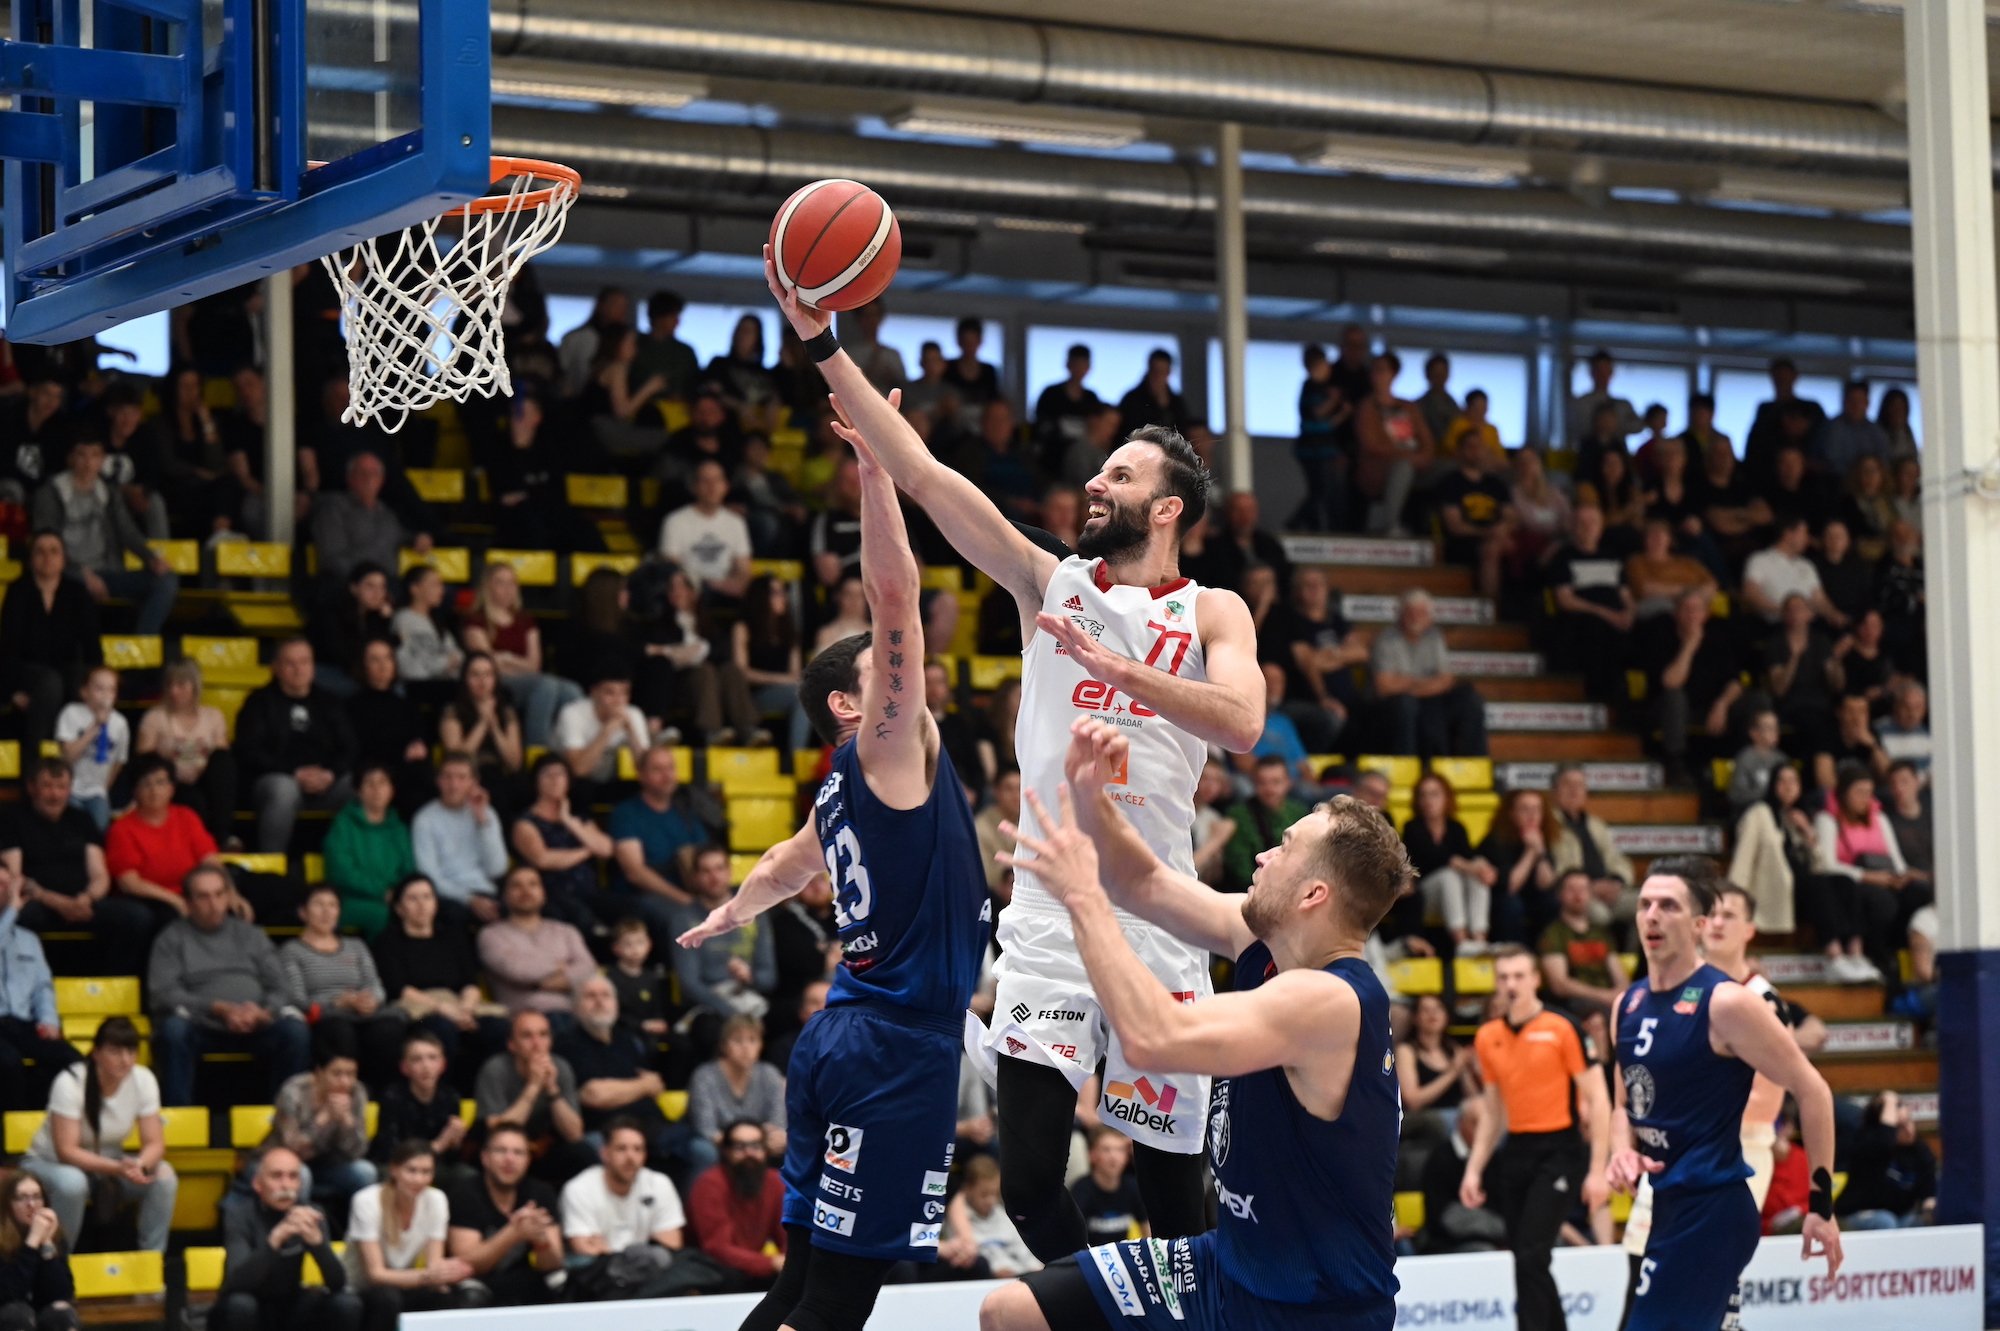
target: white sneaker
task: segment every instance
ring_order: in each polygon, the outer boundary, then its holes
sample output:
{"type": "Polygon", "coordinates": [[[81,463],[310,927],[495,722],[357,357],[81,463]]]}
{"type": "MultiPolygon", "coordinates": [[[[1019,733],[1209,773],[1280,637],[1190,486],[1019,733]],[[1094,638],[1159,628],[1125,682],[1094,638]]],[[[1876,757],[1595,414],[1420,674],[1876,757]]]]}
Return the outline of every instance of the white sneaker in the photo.
{"type": "Polygon", "coordinates": [[[1487,955],[1492,950],[1491,945],[1486,939],[1469,938],[1456,944],[1455,949],[1456,955],[1464,957],[1475,957],[1487,955]]]}
{"type": "Polygon", "coordinates": [[[1850,957],[1849,960],[1853,968],[1856,983],[1867,983],[1879,984],[1884,982],[1885,978],[1882,972],[1870,961],[1863,957],[1850,957]]]}

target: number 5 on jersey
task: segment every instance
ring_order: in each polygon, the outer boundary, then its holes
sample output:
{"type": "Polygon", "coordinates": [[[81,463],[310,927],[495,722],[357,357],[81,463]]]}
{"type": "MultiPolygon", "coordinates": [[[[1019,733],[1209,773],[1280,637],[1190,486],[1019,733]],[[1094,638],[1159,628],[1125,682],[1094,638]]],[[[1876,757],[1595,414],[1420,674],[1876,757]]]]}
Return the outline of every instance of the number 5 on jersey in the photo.
{"type": "Polygon", "coordinates": [[[835,887],[835,905],[837,928],[843,931],[868,918],[872,908],[872,892],[868,871],[862,862],[861,847],[850,825],[842,824],[835,833],[832,843],[825,846],[825,861],[829,877],[835,887]]]}

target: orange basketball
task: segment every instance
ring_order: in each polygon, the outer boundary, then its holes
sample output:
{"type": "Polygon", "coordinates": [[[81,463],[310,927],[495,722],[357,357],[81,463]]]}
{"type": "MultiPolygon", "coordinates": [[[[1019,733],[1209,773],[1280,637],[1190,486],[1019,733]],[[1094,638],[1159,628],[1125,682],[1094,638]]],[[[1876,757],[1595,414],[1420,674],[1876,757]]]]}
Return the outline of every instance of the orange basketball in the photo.
{"type": "Polygon", "coordinates": [[[895,217],[881,197],[866,186],[852,180],[826,179],[805,186],[789,197],[775,216],[769,242],[781,280],[796,291],[801,302],[822,310],[843,311],[855,309],[877,298],[893,279],[901,260],[901,237],[895,217]]]}

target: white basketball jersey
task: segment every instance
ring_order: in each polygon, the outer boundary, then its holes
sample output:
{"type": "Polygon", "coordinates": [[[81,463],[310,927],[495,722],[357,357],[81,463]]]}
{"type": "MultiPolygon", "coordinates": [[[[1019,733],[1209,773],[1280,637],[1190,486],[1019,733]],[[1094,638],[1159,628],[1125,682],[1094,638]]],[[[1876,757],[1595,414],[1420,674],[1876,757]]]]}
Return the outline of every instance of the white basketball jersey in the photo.
{"type": "MultiPolygon", "coordinates": [[[[1206,744],[1133,699],[1092,678],[1048,634],[1037,631],[1024,649],[1023,689],[1015,737],[1024,790],[1034,790],[1051,810],[1057,808],[1073,721],[1084,715],[1121,727],[1131,744],[1125,779],[1106,788],[1109,795],[1155,853],[1174,870],[1193,875],[1192,836],[1195,791],[1206,759],[1206,744]]],[[[1156,669],[1198,682],[1207,679],[1197,617],[1200,586],[1185,577],[1158,588],[1111,584],[1101,578],[1102,562],[1073,556],[1060,562],[1048,582],[1042,610],[1069,618],[1109,650],[1156,669]]],[[[1062,911],[1029,871],[1017,870],[1012,900],[1015,907],[1062,911]]],[[[1032,809],[1024,801],[1019,823],[1030,835],[1040,834],[1032,809]]],[[[1125,925],[1144,924],[1121,912],[1125,925]]]]}

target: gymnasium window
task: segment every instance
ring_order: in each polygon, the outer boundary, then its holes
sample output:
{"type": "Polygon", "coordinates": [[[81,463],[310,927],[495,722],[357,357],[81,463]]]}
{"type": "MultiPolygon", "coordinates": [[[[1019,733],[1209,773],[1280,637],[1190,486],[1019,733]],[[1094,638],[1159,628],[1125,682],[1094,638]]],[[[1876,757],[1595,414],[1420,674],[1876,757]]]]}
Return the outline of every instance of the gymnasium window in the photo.
{"type": "MultiPolygon", "coordinates": [[[[959,352],[956,336],[957,319],[932,316],[897,314],[892,310],[881,324],[880,341],[900,352],[906,372],[913,379],[920,377],[920,352],[923,341],[937,341],[947,360],[957,359],[959,352]]],[[[980,360],[995,367],[1004,380],[1006,341],[1004,324],[997,320],[982,320],[983,339],[978,353],[980,360]]]]}
{"type": "Polygon", "coordinates": [[[692,347],[702,365],[706,366],[712,358],[726,355],[736,323],[745,314],[755,315],[764,329],[764,362],[767,367],[777,365],[781,328],[781,317],[775,307],[767,303],[760,306],[689,304],[683,312],[677,331],[678,338],[692,347]]]}
{"type": "Polygon", "coordinates": [[[1870,379],[1871,391],[1870,418],[1874,419],[1879,415],[1882,399],[1885,393],[1892,389],[1900,389],[1907,395],[1910,405],[1909,424],[1912,432],[1921,448],[1925,438],[1922,422],[1921,401],[1917,385],[1913,382],[1882,379],[1870,379]]]}
{"type": "Polygon", "coordinates": [[[158,376],[167,375],[171,362],[170,314],[166,310],[120,324],[98,335],[99,342],[107,348],[132,351],[137,359],[129,362],[120,357],[106,356],[101,362],[105,368],[130,373],[158,376]]]}
{"type": "MultiPolygon", "coordinates": [[[[1250,341],[1246,347],[1245,370],[1246,428],[1253,437],[1291,438],[1298,434],[1298,396],[1305,377],[1302,359],[1305,338],[1295,341],[1250,341]]],[[[1224,383],[1220,340],[1211,339],[1208,344],[1208,415],[1211,428],[1220,433],[1224,428],[1224,383]]]]}
{"type": "MultiPolygon", "coordinates": [[[[1488,416],[1506,447],[1517,447],[1528,442],[1529,397],[1529,369],[1525,356],[1441,348],[1452,364],[1447,388],[1461,404],[1470,389],[1482,389],[1488,394],[1488,416]]],[[[1394,386],[1397,394],[1415,402],[1429,389],[1423,374],[1424,363],[1437,348],[1412,348],[1408,351],[1398,350],[1404,366],[1394,386]]]]}
{"type": "MultiPolygon", "coordinates": [[[[1628,399],[1641,417],[1650,404],[1659,403],[1668,409],[1668,432],[1678,434],[1687,427],[1687,402],[1692,390],[1690,369],[1684,365],[1664,365],[1618,360],[1610,386],[1613,394],[1628,399]]],[[[1572,363],[1571,392],[1572,401],[1591,392],[1588,357],[1580,357],[1572,363]]],[[[1718,422],[1725,431],[1734,431],[1718,409],[1718,422]]]]}
{"type": "Polygon", "coordinates": [[[1026,407],[1031,409],[1042,390],[1067,378],[1066,356],[1070,346],[1079,342],[1091,347],[1092,368],[1084,383],[1102,399],[1114,405],[1144,377],[1148,355],[1155,347],[1163,347],[1176,356],[1176,366],[1171,381],[1177,389],[1181,382],[1178,341],[1160,334],[1101,328],[1045,326],[1029,326],[1026,339],[1026,407]]]}
{"type": "MultiPolygon", "coordinates": [[[[1730,435],[1740,457],[1759,405],[1773,396],[1767,370],[1722,369],[1715,372],[1713,392],[1716,399],[1716,426],[1730,435]]],[[[1800,398],[1817,400],[1830,416],[1839,410],[1843,380],[1837,377],[1801,375],[1795,388],[1800,398]]]]}

